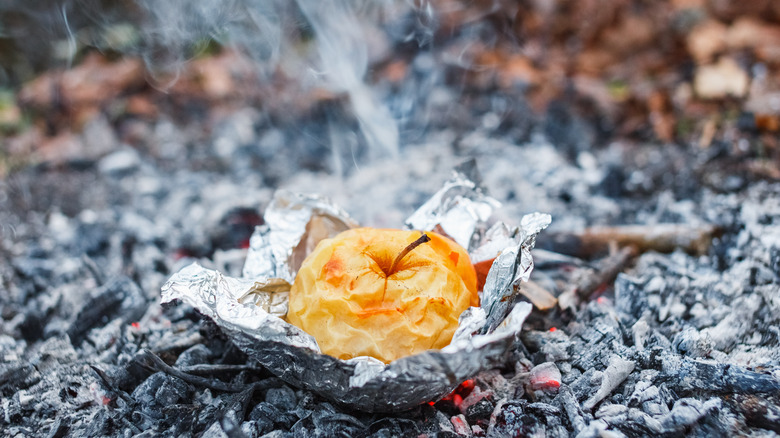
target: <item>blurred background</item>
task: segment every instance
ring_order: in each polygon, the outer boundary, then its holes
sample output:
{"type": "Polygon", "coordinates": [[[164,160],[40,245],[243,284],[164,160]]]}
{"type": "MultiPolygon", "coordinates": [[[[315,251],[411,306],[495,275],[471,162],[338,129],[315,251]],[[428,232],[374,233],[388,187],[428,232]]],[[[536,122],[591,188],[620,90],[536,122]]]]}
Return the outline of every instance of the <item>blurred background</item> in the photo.
{"type": "Polygon", "coordinates": [[[182,129],[192,128],[208,149],[220,149],[210,136],[225,114],[249,107],[262,114],[249,128],[256,131],[293,125],[304,134],[281,154],[300,167],[345,173],[360,159],[391,155],[446,125],[459,135],[470,128],[474,113],[497,115],[484,121],[511,132],[516,142],[526,141],[536,129],[573,157],[582,149],[606,147],[612,141],[671,143],[702,149],[726,141],[724,153],[739,161],[733,170],[776,180],[780,123],[780,5],[773,1],[675,0],[656,2],[635,0],[411,1],[335,2],[326,6],[313,1],[221,0],[156,2],[147,0],[87,0],[30,2],[7,0],[0,8],[0,125],[3,140],[0,175],[28,165],[99,159],[119,143],[164,156],[163,145],[149,144],[142,127],[163,119],[182,129]],[[112,132],[114,145],[96,139],[90,130],[112,132]]]}

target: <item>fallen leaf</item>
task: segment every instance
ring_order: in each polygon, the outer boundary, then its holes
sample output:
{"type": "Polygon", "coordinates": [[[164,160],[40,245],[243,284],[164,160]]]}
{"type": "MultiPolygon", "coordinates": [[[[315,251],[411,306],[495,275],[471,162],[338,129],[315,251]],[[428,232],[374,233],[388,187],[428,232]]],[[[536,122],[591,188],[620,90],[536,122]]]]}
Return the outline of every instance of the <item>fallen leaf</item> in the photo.
{"type": "Polygon", "coordinates": [[[770,132],[776,132],[780,131],[780,116],[773,114],[757,114],[753,117],[755,118],[756,127],[760,130],[770,132]]]}
{"type": "Polygon", "coordinates": [[[618,59],[610,52],[601,48],[593,48],[583,51],[577,58],[577,71],[584,74],[599,75],[605,71],[608,67],[618,63],[618,59]]]}
{"type": "Polygon", "coordinates": [[[694,79],[694,90],[697,96],[703,99],[717,99],[724,98],[728,96],[743,97],[747,93],[749,84],[749,78],[747,72],[739,66],[735,60],[729,57],[722,57],[717,64],[699,66],[696,71],[694,79]]]}
{"type": "Polygon", "coordinates": [[[50,72],[40,76],[24,86],[18,94],[19,101],[23,104],[46,110],[59,104],[63,103],[69,107],[77,107],[85,105],[94,105],[109,101],[132,88],[137,87],[145,83],[144,70],[141,60],[137,58],[124,58],[115,62],[111,62],[98,53],[94,52],[87,55],[81,64],[69,70],[50,72]]]}
{"type": "Polygon", "coordinates": [[[498,72],[501,84],[506,87],[517,83],[521,83],[535,85],[539,83],[541,79],[541,73],[533,65],[529,59],[521,55],[516,55],[508,58],[503,64],[499,66],[498,72]]]}
{"type": "Polygon", "coordinates": [[[651,19],[640,17],[633,15],[628,15],[616,26],[608,28],[604,33],[601,42],[606,49],[616,54],[625,55],[631,54],[648,46],[653,43],[656,35],[654,25],[651,19]]]}
{"type": "Polygon", "coordinates": [[[777,44],[780,43],[780,26],[769,24],[757,18],[749,17],[743,17],[735,21],[728,31],[727,40],[729,48],[734,49],[753,49],[760,60],[771,62],[780,60],[780,51],[777,44]]]}
{"type": "Polygon", "coordinates": [[[142,117],[153,118],[158,115],[158,108],[147,96],[138,94],[128,97],[125,110],[128,114],[142,117]]]}
{"type": "Polygon", "coordinates": [[[723,24],[715,20],[709,20],[698,25],[687,35],[686,44],[689,52],[698,63],[705,63],[711,61],[715,55],[727,48],[727,36],[728,28],[723,24]]]}

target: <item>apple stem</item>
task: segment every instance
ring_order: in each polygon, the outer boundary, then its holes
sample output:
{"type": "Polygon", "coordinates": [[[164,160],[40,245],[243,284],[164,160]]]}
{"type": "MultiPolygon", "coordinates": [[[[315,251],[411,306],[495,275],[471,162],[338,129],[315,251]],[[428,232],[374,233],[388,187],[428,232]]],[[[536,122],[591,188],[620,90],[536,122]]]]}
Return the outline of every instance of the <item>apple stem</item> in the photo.
{"type": "Polygon", "coordinates": [[[427,234],[423,232],[421,237],[411,243],[400,252],[395,259],[390,268],[388,272],[388,276],[393,274],[401,260],[409,253],[414,250],[418,246],[431,240],[427,234]]]}

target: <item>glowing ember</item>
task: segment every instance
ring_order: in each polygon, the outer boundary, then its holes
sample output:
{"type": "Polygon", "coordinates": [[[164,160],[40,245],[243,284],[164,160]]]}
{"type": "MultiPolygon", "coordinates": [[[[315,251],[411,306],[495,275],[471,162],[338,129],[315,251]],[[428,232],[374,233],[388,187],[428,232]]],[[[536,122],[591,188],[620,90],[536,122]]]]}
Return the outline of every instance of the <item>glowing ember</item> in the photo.
{"type": "Polygon", "coordinates": [[[531,390],[535,391],[540,390],[557,390],[561,384],[561,373],[555,364],[551,362],[546,362],[533,368],[530,373],[530,380],[529,385],[531,390]]]}
{"type": "Polygon", "coordinates": [[[97,404],[105,406],[111,402],[111,398],[107,396],[107,394],[100,387],[97,382],[92,382],[89,387],[90,393],[97,404]]]}

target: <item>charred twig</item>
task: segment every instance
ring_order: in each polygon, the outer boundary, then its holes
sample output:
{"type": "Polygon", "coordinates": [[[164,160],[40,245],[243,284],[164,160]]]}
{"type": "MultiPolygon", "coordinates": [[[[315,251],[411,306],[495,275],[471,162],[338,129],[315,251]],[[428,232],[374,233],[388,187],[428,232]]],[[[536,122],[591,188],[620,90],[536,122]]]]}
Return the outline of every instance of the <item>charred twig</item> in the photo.
{"type": "Polygon", "coordinates": [[[113,385],[109,378],[104,371],[96,366],[90,364],[89,366],[98,376],[105,387],[111,391],[115,393],[126,402],[131,405],[134,402],[130,395],[124,391],[113,385]]]}
{"type": "Polygon", "coordinates": [[[188,366],[177,368],[181,371],[190,374],[206,374],[225,373],[247,371],[260,371],[263,369],[249,365],[236,365],[214,364],[199,364],[197,365],[188,366]]]}
{"type": "Polygon", "coordinates": [[[240,392],[246,389],[246,385],[232,385],[216,380],[211,380],[198,376],[192,375],[172,367],[167,364],[155,354],[149,350],[144,349],[134,357],[139,364],[150,369],[163,372],[183,380],[194,385],[206,387],[215,390],[226,392],[240,392]]]}
{"type": "Polygon", "coordinates": [[[581,276],[574,286],[573,291],[582,299],[586,299],[601,286],[607,284],[611,284],[617,276],[630,262],[637,252],[634,247],[624,247],[617,253],[601,261],[596,269],[581,276]]]}
{"type": "Polygon", "coordinates": [[[144,349],[134,357],[140,365],[152,370],[160,371],[183,380],[194,385],[206,387],[218,391],[237,393],[244,391],[255,391],[277,386],[281,385],[281,381],[277,378],[270,378],[247,385],[235,385],[190,374],[180,369],[172,367],[167,364],[150,350],[144,349]]]}
{"type": "Polygon", "coordinates": [[[95,261],[90,257],[84,253],[81,258],[84,265],[93,277],[95,280],[98,286],[102,286],[106,281],[105,275],[97,265],[95,261]]]}
{"type": "Polygon", "coordinates": [[[597,267],[589,269],[583,269],[574,281],[574,284],[567,290],[562,293],[558,298],[559,307],[563,309],[576,307],[576,304],[581,300],[585,300],[601,287],[613,283],[619,273],[624,270],[636,255],[636,249],[632,247],[625,247],[615,254],[602,260],[597,267]]]}
{"type": "Polygon", "coordinates": [[[203,336],[196,330],[192,330],[185,335],[178,336],[173,340],[168,340],[162,341],[152,347],[152,351],[156,354],[162,354],[174,351],[183,351],[192,346],[202,343],[204,340],[203,336]]]}
{"type": "Polygon", "coordinates": [[[698,254],[703,254],[707,252],[711,244],[712,239],[720,233],[720,229],[712,225],[695,226],[680,224],[667,224],[650,225],[629,225],[606,227],[591,227],[577,233],[556,233],[538,236],[537,247],[568,255],[584,258],[591,258],[607,252],[611,245],[626,246],[635,246],[638,252],[655,251],[665,253],[672,252],[676,249],[681,249],[689,253],[698,254]]]}

